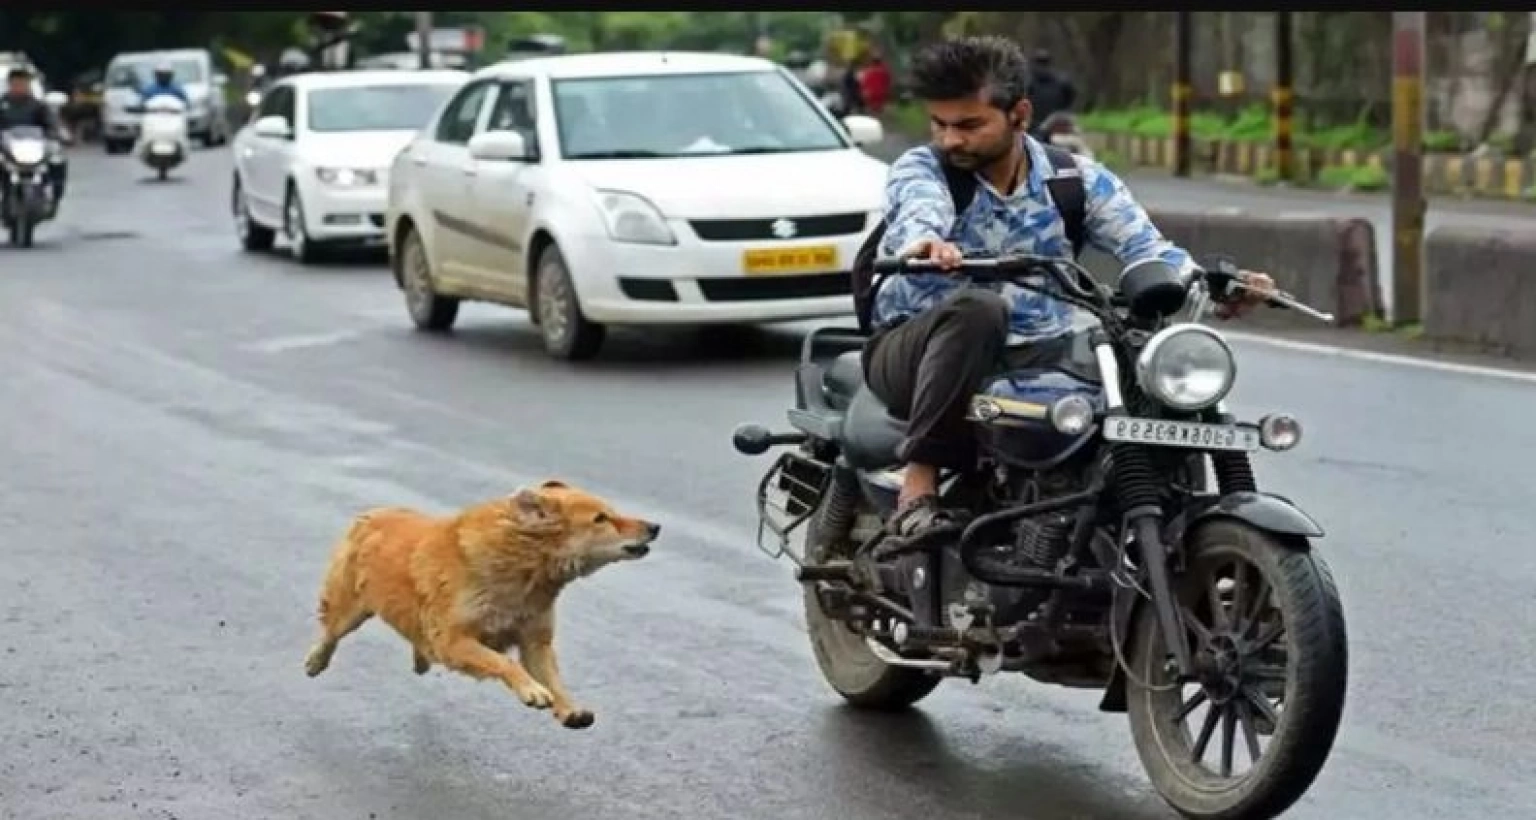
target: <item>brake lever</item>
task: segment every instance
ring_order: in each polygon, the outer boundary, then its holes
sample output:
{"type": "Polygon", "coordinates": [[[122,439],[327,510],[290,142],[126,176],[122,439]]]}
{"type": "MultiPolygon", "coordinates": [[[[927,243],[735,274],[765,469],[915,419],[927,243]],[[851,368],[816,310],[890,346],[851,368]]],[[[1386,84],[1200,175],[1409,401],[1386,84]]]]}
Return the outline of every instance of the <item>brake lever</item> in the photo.
{"type": "Polygon", "coordinates": [[[1271,306],[1295,311],[1331,325],[1336,319],[1335,314],[1318,310],[1307,305],[1291,294],[1282,290],[1262,291],[1249,285],[1244,281],[1235,278],[1227,284],[1229,288],[1234,288],[1244,291],[1264,294],[1271,306]]]}

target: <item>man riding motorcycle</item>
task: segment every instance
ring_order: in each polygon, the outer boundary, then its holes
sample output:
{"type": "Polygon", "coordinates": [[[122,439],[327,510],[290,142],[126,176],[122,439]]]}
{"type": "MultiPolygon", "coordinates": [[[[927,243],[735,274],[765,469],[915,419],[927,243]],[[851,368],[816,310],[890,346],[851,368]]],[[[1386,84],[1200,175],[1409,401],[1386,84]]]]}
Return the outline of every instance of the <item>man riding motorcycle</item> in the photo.
{"type": "Polygon", "coordinates": [[[1033,109],[1035,129],[1030,132],[1032,136],[1043,140],[1047,137],[1038,129],[1053,115],[1071,110],[1076,97],[1076,89],[1070,78],[1052,68],[1052,56],[1047,49],[1038,49],[1033,55],[1029,82],[1026,93],[1033,109]]]}
{"type": "MultiPolygon", "coordinates": [[[[957,39],[928,46],[912,62],[913,95],[923,102],[932,125],[934,144],[910,149],[889,168],[882,254],[928,259],[944,269],[957,268],[964,255],[1030,254],[1070,258],[1076,254],[1060,209],[1066,208],[1049,178],[1079,180],[1080,240],[1111,254],[1123,265],[1156,260],[1188,272],[1196,267],[1189,253],[1164,238],[1116,174],[1090,160],[1058,160],[1077,167],[1062,175],[1044,145],[1027,134],[1033,111],[1027,95],[1030,70],[1019,46],[1004,38],[991,36],[957,39]],[[973,199],[958,213],[948,180],[969,174],[975,178],[973,199]]],[[[970,397],[1004,357],[1050,356],[1072,331],[1072,307],[1008,284],[996,289],[965,287],[945,273],[892,276],[875,294],[871,315],[874,331],[863,355],[868,386],[908,428],[897,454],[906,463],[899,509],[889,522],[896,536],[907,538],[951,519],[937,499],[940,468],[967,469],[975,464],[975,443],[964,417],[970,397]]],[[[1264,274],[1243,272],[1244,283],[1254,290],[1222,313],[1224,319],[1262,303],[1275,284],[1264,274]]]]}
{"type": "Polygon", "coordinates": [[[154,68],[151,82],[140,91],[141,98],[146,101],[157,95],[170,95],[178,98],[185,104],[190,105],[190,100],[187,94],[180,84],[175,81],[173,67],[167,63],[159,63],[154,68]]]}
{"type": "MultiPolygon", "coordinates": [[[[33,94],[32,73],[27,67],[18,66],[10,69],[7,75],[7,91],[0,99],[0,131],[20,126],[35,126],[41,128],[52,138],[64,143],[70,141],[55,113],[48,105],[33,94]]],[[[57,161],[49,163],[48,173],[53,192],[54,208],[62,200],[66,185],[68,168],[63,158],[59,157],[57,161]]]]}

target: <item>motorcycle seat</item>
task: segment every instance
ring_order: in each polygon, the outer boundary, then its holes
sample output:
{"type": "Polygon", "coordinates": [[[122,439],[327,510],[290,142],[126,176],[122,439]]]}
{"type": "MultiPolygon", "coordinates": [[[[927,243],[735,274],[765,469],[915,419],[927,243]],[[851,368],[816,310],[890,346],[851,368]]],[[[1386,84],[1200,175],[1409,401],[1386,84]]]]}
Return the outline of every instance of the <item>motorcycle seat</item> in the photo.
{"type": "Polygon", "coordinates": [[[854,392],[846,410],[842,427],[841,443],[843,455],[850,465],[857,469],[869,471],[889,469],[900,464],[897,450],[906,433],[907,423],[893,416],[883,402],[869,389],[862,386],[854,392]]]}
{"type": "Polygon", "coordinates": [[[846,410],[854,397],[865,385],[861,351],[855,350],[841,353],[827,369],[823,378],[823,392],[829,404],[835,409],[846,410]]]}

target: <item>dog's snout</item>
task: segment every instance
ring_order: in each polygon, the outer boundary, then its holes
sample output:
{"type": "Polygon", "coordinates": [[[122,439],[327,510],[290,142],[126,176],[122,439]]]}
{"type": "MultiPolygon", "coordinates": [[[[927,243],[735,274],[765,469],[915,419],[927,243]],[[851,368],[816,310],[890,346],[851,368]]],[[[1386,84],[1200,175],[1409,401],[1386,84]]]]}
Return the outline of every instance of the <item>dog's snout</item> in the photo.
{"type": "Polygon", "coordinates": [[[661,527],[659,524],[647,521],[645,525],[647,538],[653,540],[658,537],[661,527]]]}

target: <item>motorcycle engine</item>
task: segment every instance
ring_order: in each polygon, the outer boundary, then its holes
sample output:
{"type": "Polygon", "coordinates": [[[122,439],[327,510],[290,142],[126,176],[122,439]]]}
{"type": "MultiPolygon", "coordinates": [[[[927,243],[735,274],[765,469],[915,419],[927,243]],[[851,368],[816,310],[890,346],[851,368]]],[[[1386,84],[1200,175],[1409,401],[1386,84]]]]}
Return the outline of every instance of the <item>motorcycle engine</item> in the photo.
{"type": "MultiPolygon", "coordinates": [[[[1055,512],[1017,521],[1011,529],[1011,541],[1000,541],[979,551],[977,557],[984,564],[1004,568],[1054,571],[1069,549],[1073,520],[1069,512],[1055,512]]],[[[996,622],[1006,624],[1025,619],[1050,597],[1051,591],[1043,588],[1000,586],[988,584],[971,577],[962,564],[958,550],[946,549],[943,577],[946,601],[991,604],[996,622]]],[[[998,507],[1034,501],[1074,492],[1080,487],[1074,470],[1064,469],[1041,474],[1000,476],[996,502],[998,507]]]]}

